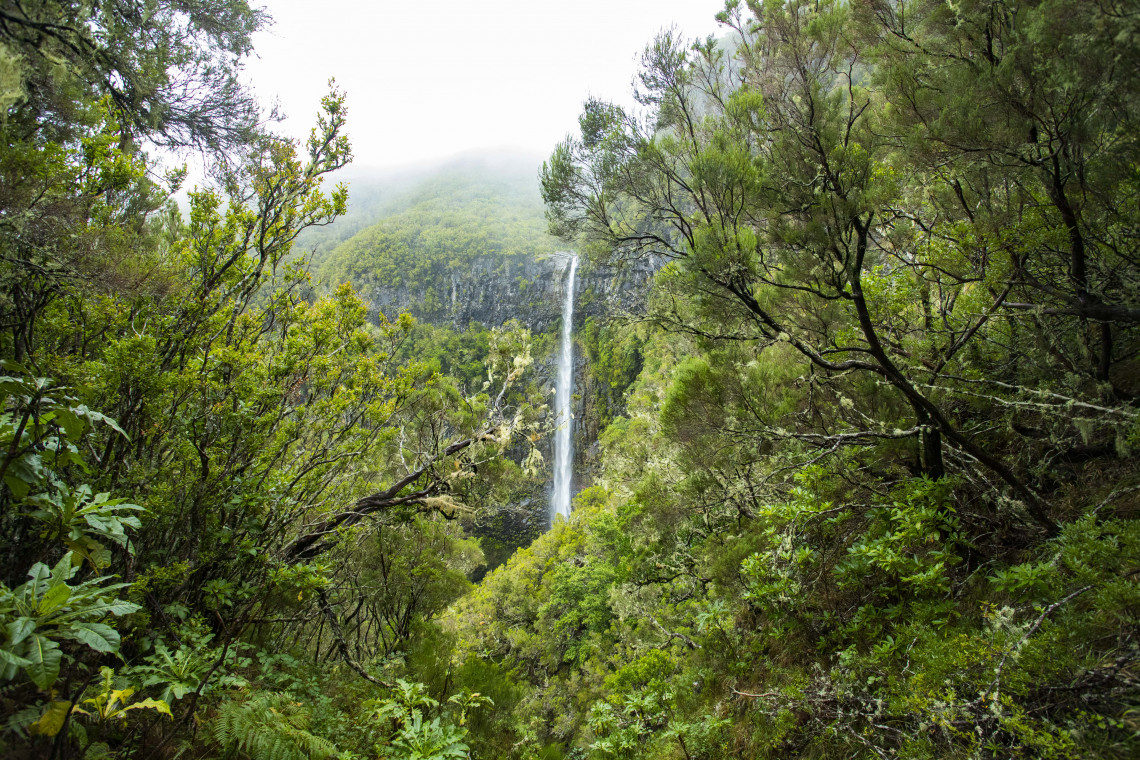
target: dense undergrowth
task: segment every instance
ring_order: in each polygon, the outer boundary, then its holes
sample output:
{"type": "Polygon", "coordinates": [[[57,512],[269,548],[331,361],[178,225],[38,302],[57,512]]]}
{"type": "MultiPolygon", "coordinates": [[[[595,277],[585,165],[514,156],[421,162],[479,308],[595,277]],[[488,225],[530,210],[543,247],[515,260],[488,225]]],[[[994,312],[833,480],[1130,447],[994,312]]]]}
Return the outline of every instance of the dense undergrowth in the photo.
{"type": "MultiPolygon", "coordinates": [[[[1127,460],[1075,467],[1069,476],[1087,484],[1056,499],[1065,525],[1054,539],[1027,541],[1015,511],[1000,517],[982,512],[963,481],[913,477],[904,452],[865,451],[794,470],[780,499],[754,500],[742,482],[717,482],[726,473],[772,474],[792,464],[803,452],[760,452],[720,444],[723,460],[712,462],[708,437],[677,442],[676,414],[707,414],[706,399],[693,395],[691,361],[678,358],[676,337],[655,341],[656,373],[645,372],[632,390],[630,416],[611,425],[603,441],[604,479],[578,497],[575,514],[489,576],[447,615],[459,633],[460,653],[512,670],[530,687],[514,712],[518,741],[596,757],[1128,757],[1135,751],[1137,710],[1135,677],[1138,533],[1135,517],[1134,469],[1127,460]]],[[[751,388],[751,403],[776,405],[769,376],[751,388]]]]}

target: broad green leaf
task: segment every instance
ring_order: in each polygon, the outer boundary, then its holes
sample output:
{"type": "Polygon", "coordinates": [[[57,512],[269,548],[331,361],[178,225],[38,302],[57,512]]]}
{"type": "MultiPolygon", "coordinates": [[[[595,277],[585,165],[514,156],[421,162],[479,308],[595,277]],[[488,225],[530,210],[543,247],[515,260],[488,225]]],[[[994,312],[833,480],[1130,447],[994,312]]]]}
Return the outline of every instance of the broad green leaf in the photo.
{"type": "MultiPolygon", "coordinates": [[[[30,376],[33,374],[24,364],[12,359],[0,360],[0,366],[9,371],[14,371],[23,376],[30,376]]],[[[26,384],[23,378],[14,376],[2,376],[0,380],[19,383],[24,388],[26,384]]]]}
{"type": "MultiPolygon", "coordinates": [[[[42,597],[36,611],[42,616],[47,615],[64,605],[68,601],[71,596],[73,589],[64,583],[60,583],[50,587],[46,594],[42,597]]],[[[69,558],[71,554],[69,551],[69,558]]]]}
{"type": "Polygon", "coordinates": [[[35,582],[41,581],[45,580],[51,576],[51,569],[45,564],[41,562],[36,562],[28,572],[28,576],[35,582]]]}
{"type": "Polygon", "coordinates": [[[27,497],[30,490],[30,484],[17,475],[13,467],[4,475],[4,482],[12,492],[16,499],[21,500],[27,497]]]}
{"type": "Polygon", "coordinates": [[[16,620],[8,623],[7,628],[11,645],[16,645],[23,641],[36,627],[36,621],[29,617],[21,617],[16,620]]]}
{"type": "Polygon", "coordinates": [[[68,551],[51,571],[51,576],[54,583],[62,584],[73,577],[77,571],[78,567],[73,562],[72,553],[68,551]]]}
{"type": "Polygon", "coordinates": [[[83,434],[86,424],[76,412],[74,409],[68,409],[60,408],[56,410],[56,419],[63,429],[69,439],[76,440],[83,434]]]}
{"type": "Polygon", "coordinates": [[[100,601],[63,614],[54,618],[54,622],[62,622],[75,619],[90,619],[100,617],[106,614],[112,614],[118,616],[134,613],[140,609],[140,605],[122,600],[113,600],[109,601],[100,601]]]}
{"type": "Polygon", "coordinates": [[[170,710],[168,703],[162,700],[157,700],[152,698],[148,698],[129,705],[118,711],[120,715],[130,710],[141,709],[153,709],[168,716],[173,717],[170,710]]]}
{"type": "Polygon", "coordinates": [[[105,758],[111,757],[110,747],[104,742],[93,742],[87,749],[84,755],[84,760],[101,760],[105,758]]]}
{"type": "Polygon", "coordinates": [[[10,667],[19,668],[26,667],[31,664],[31,661],[23,657],[18,656],[7,648],[0,647],[0,662],[5,665],[5,673],[10,667]]]}
{"type": "Polygon", "coordinates": [[[97,570],[109,564],[111,557],[110,553],[102,544],[89,538],[82,537],[78,539],[65,541],[66,546],[74,553],[73,562],[81,563],[86,560],[97,570]]]}
{"type": "Polygon", "coordinates": [[[89,561],[97,568],[103,568],[109,566],[113,558],[109,549],[103,544],[94,540],[89,540],[88,545],[90,549],[88,556],[89,561]]]}
{"type": "Polygon", "coordinates": [[[129,437],[121,427],[117,423],[114,419],[95,411],[87,410],[85,416],[92,422],[101,422],[107,425],[124,437],[130,440],[129,437]]]}
{"type": "Polygon", "coordinates": [[[101,576],[83,582],[76,587],[77,590],[82,589],[85,596],[94,594],[99,596],[100,601],[106,601],[106,595],[112,592],[120,589],[129,588],[132,584],[123,582],[105,585],[101,585],[109,578],[106,576],[101,576]]]}
{"type": "Polygon", "coordinates": [[[91,468],[83,457],[75,450],[64,450],[59,453],[58,459],[68,462],[77,466],[86,473],[92,472],[91,468]]]}
{"type": "Polygon", "coordinates": [[[8,376],[0,376],[0,392],[10,396],[22,396],[28,393],[29,389],[22,380],[8,376]]]}
{"type": "Polygon", "coordinates": [[[131,696],[135,693],[135,689],[132,685],[124,689],[118,690],[111,689],[109,705],[113,706],[119,704],[126,705],[130,700],[131,696]]]}
{"type": "Polygon", "coordinates": [[[31,453],[25,453],[12,461],[5,474],[5,481],[14,492],[19,488],[23,488],[23,496],[27,494],[31,486],[40,484],[46,479],[46,473],[43,466],[43,459],[39,454],[31,453]]]}
{"type": "Polygon", "coordinates": [[[118,651],[121,641],[119,633],[111,627],[101,623],[77,622],[71,624],[62,634],[86,644],[91,648],[100,652],[110,653],[118,651]]]}
{"type": "Polygon", "coordinates": [[[30,664],[24,669],[31,680],[40,688],[46,691],[54,684],[58,677],[62,655],[57,643],[35,633],[29,642],[28,657],[30,664]]]}
{"type": "MultiPolygon", "coordinates": [[[[18,664],[8,661],[0,656],[0,681],[8,681],[14,679],[21,668],[25,667],[30,662],[20,658],[15,658],[25,664],[18,664]]],[[[0,652],[4,652],[10,656],[15,657],[15,656],[0,649],[0,652]]]]}

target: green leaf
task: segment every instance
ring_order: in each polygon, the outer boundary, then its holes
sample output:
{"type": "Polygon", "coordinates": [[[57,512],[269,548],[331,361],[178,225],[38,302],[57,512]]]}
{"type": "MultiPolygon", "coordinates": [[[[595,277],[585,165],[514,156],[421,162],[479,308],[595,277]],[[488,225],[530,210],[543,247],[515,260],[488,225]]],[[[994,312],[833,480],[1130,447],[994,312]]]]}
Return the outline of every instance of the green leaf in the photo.
{"type": "Polygon", "coordinates": [[[59,584],[63,584],[74,576],[77,571],[78,567],[73,561],[72,553],[68,551],[51,571],[52,585],[59,584]]]}
{"type": "Polygon", "coordinates": [[[118,616],[134,613],[140,609],[140,605],[122,600],[113,600],[109,601],[101,600],[95,603],[61,615],[55,618],[54,622],[61,622],[74,619],[88,619],[100,617],[106,614],[112,614],[118,616]]]}
{"type": "Polygon", "coordinates": [[[84,760],[102,760],[111,756],[111,752],[109,746],[104,742],[95,742],[89,745],[84,755],[84,760]]]}
{"type": "Polygon", "coordinates": [[[0,660],[5,666],[5,672],[10,668],[21,668],[26,667],[31,664],[31,661],[15,654],[8,649],[0,647],[0,660]]]}
{"type": "Polygon", "coordinates": [[[83,410],[83,414],[92,422],[101,422],[107,425],[124,437],[130,440],[129,436],[117,423],[114,419],[95,411],[87,409],[84,405],[76,409],[76,411],[83,410]]]}
{"type": "Polygon", "coordinates": [[[92,469],[78,452],[74,450],[63,450],[58,455],[58,459],[71,463],[77,466],[86,473],[92,472],[92,469]]]}
{"type": "Polygon", "coordinates": [[[56,422],[61,425],[68,439],[75,441],[83,434],[86,424],[73,409],[58,408],[56,411],[56,422]]]}
{"type": "Polygon", "coordinates": [[[0,393],[4,393],[8,396],[22,396],[28,394],[30,390],[23,380],[8,376],[0,376],[0,393]]]}
{"type": "MultiPolygon", "coordinates": [[[[0,366],[9,371],[13,371],[21,375],[30,376],[33,374],[26,366],[15,360],[11,359],[0,360],[0,366]]],[[[11,376],[3,376],[0,380],[19,383],[23,387],[26,381],[23,378],[11,376]]]]}
{"type": "MultiPolygon", "coordinates": [[[[20,669],[25,666],[9,662],[0,657],[0,681],[9,681],[15,678],[20,669]]],[[[17,659],[23,660],[22,657],[17,659]]]]}
{"type": "Polygon", "coordinates": [[[37,612],[42,616],[47,615],[64,605],[71,596],[73,589],[64,583],[60,583],[51,586],[47,592],[42,598],[37,608],[37,612]]]}
{"type": "Polygon", "coordinates": [[[13,646],[23,641],[36,627],[36,622],[33,618],[25,617],[21,617],[16,620],[8,623],[7,628],[10,639],[9,644],[13,646]]]}
{"type": "Polygon", "coordinates": [[[30,490],[30,484],[17,474],[18,464],[20,460],[16,460],[4,477],[4,482],[12,492],[16,499],[21,500],[27,497],[30,490]]]}
{"type": "Polygon", "coordinates": [[[39,635],[33,635],[29,645],[28,658],[30,663],[25,670],[30,679],[41,689],[47,691],[58,678],[62,657],[62,653],[57,643],[39,635]]]}
{"type": "Polygon", "coordinates": [[[46,582],[51,576],[51,569],[45,564],[41,562],[36,562],[28,572],[31,586],[37,586],[42,582],[46,582]]]}
{"type": "Polygon", "coordinates": [[[162,700],[157,700],[152,698],[149,698],[133,703],[120,710],[120,714],[130,710],[141,709],[153,709],[170,717],[173,717],[170,710],[168,703],[162,700]]]}
{"type": "Polygon", "coordinates": [[[62,634],[86,644],[91,648],[99,652],[113,653],[118,651],[121,641],[119,633],[111,627],[101,623],[79,622],[71,624],[62,634]]]}

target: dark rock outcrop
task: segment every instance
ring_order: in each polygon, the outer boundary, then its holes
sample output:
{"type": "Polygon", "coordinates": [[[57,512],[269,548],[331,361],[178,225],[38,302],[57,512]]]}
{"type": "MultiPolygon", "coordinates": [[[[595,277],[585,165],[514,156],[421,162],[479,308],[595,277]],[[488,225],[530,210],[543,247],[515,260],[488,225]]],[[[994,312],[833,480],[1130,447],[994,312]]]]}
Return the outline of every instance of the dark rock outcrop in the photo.
{"type": "MultiPolygon", "coordinates": [[[[471,257],[469,263],[438,272],[426,282],[413,287],[403,284],[389,286],[381,282],[363,282],[358,287],[363,296],[390,318],[405,310],[424,322],[462,329],[474,320],[488,327],[497,327],[514,318],[536,334],[556,332],[559,323],[570,252],[560,252],[539,258],[517,255],[471,257]]],[[[630,266],[620,270],[594,268],[583,262],[579,266],[575,318],[579,324],[588,317],[603,318],[637,309],[644,304],[655,266],[630,266]]]]}

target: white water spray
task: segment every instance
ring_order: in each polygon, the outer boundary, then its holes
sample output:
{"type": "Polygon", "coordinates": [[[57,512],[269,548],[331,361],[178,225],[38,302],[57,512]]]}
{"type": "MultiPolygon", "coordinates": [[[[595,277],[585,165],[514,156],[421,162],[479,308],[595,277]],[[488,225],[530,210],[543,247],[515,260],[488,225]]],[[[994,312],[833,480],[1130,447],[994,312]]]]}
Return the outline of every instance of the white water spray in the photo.
{"type": "Polygon", "coordinates": [[[573,422],[571,404],[573,381],[573,350],[572,335],[575,281],[578,259],[574,255],[570,262],[565,288],[565,297],[562,313],[562,324],[558,370],[555,397],[555,410],[558,427],[554,441],[554,470],[551,515],[551,525],[560,514],[565,520],[570,517],[572,457],[572,432],[573,422]]]}

